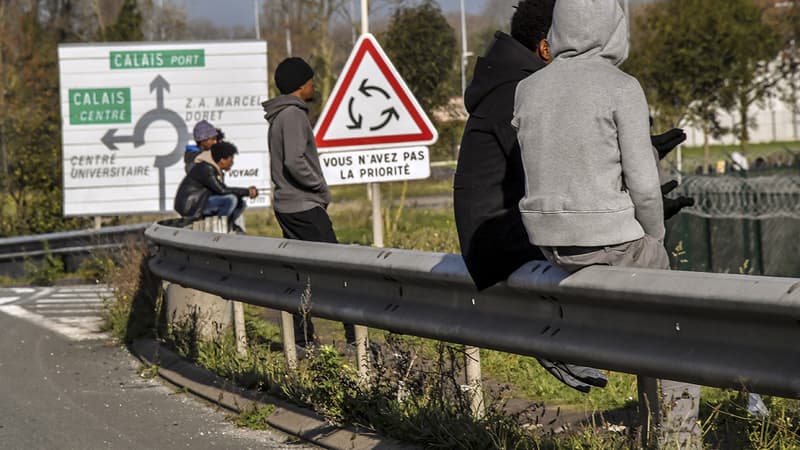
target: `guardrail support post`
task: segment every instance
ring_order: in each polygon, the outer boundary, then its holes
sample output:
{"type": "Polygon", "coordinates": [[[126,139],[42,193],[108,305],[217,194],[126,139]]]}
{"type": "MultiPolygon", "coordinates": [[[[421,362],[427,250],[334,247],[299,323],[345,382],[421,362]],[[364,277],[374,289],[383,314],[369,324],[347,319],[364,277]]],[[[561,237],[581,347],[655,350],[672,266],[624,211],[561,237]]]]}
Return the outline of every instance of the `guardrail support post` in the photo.
{"type": "Polygon", "coordinates": [[[281,311],[281,327],[284,352],[288,368],[293,369],[297,368],[297,354],[295,346],[295,342],[293,318],[292,314],[285,311],[281,311]]]}
{"type": "Polygon", "coordinates": [[[638,375],[637,377],[639,416],[641,427],[641,444],[642,448],[648,448],[655,442],[654,439],[656,427],[660,415],[659,410],[658,379],[638,375]]]}
{"type": "Polygon", "coordinates": [[[358,374],[361,380],[366,380],[368,376],[368,350],[369,346],[368,341],[368,331],[367,327],[359,325],[354,326],[355,331],[357,368],[358,374]]]}
{"type": "Polygon", "coordinates": [[[661,385],[662,414],[663,422],[659,439],[661,448],[700,449],[702,445],[698,421],[700,394],[700,385],[663,379],[659,381],[661,385]]]}
{"type": "Polygon", "coordinates": [[[637,376],[639,396],[640,419],[642,426],[642,447],[690,449],[697,449],[702,448],[701,443],[700,428],[697,423],[700,397],[700,386],[688,383],[637,376]]]}
{"type": "Polygon", "coordinates": [[[244,312],[243,303],[236,301],[232,301],[233,315],[233,320],[237,354],[241,357],[247,356],[247,341],[245,325],[244,312]]]}
{"type": "Polygon", "coordinates": [[[474,418],[479,419],[484,416],[484,404],[481,377],[480,348],[471,346],[465,346],[466,372],[466,378],[467,384],[466,388],[470,397],[471,405],[471,410],[474,418]]]}

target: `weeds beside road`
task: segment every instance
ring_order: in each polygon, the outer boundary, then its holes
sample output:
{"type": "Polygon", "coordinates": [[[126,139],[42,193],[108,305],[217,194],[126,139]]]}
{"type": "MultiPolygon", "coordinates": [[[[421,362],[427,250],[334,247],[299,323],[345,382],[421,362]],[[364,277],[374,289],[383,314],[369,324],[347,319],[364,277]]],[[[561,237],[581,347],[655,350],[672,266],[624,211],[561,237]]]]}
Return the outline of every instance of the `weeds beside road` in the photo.
{"type": "MultiPolygon", "coordinates": [[[[583,395],[566,388],[539,367],[534,358],[482,350],[481,355],[487,402],[484,418],[473,419],[464,391],[463,355],[459,346],[370,329],[370,339],[379,345],[381,357],[374,362],[371,383],[359,382],[353,359],[342,344],[335,341],[341,334],[341,324],[317,319],[317,330],[324,345],[301,362],[297,370],[289,370],[284,363],[281,337],[275,321],[261,308],[247,306],[248,357],[237,357],[232,334],[211,342],[195,342],[191,323],[167,328],[160,315],[161,303],[156,281],[138,275],[145,259],[145,250],[137,249],[110,273],[110,280],[117,290],[117,300],[108,306],[110,327],[123,341],[144,334],[154,337],[193,361],[245,387],[266,391],[322,413],[333,423],[354,425],[405,441],[435,448],[638,448],[635,415],[636,384],[633,375],[609,373],[609,387],[583,395]],[[556,422],[570,425],[553,431],[550,422],[555,414],[556,422]]],[[[752,418],[746,411],[747,396],[735,391],[704,388],[701,409],[701,423],[707,448],[799,448],[800,401],[766,397],[772,415],[763,419],[752,418]]],[[[434,210],[405,210],[387,239],[391,246],[453,253],[457,243],[450,209],[434,210]]],[[[342,243],[367,243],[369,238],[369,213],[353,208],[334,208],[330,210],[342,243]]],[[[278,226],[269,212],[248,215],[249,234],[280,236],[278,226]]],[[[236,421],[254,428],[263,427],[266,411],[250,411],[236,421]]]]}

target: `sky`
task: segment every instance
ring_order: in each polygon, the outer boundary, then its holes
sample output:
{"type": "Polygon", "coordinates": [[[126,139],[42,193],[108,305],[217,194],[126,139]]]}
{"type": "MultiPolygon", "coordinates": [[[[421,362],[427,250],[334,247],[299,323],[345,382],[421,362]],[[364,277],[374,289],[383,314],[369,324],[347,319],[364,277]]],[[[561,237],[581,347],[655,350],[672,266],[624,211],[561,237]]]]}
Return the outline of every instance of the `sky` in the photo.
{"type": "MultiPolygon", "coordinates": [[[[219,0],[171,0],[176,4],[185,6],[190,19],[201,18],[214,18],[214,22],[221,26],[229,26],[242,25],[246,27],[254,26],[253,14],[254,10],[253,0],[228,0],[224,2],[224,8],[219,0]]],[[[467,12],[473,14],[481,13],[487,0],[464,0],[467,12]]],[[[460,9],[460,0],[437,0],[437,2],[444,11],[455,11],[460,9]]],[[[360,9],[360,1],[354,0],[356,10],[360,9]]],[[[261,1],[255,0],[260,5],[261,1]]]]}
{"type": "MultiPolygon", "coordinates": [[[[254,0],[228,0],[224,2],[217,0],[168,0],[185,7],[190,19],[201,18],[213,18],[214,22],[221,26],[229,26],[242,25],[250,29],[254,24],[254,0]]],[[[464,0],[466,10],[468,14],[478,14],[482,12],[488,0],[464,0]]],[[[458,11],[460,7],[460,0],[435,0],[444,11],[458,11]]],[[[355,10],[360,9],[360,0],[353,0],[355,10]]],[[[653,0],[631,0],[631,3],[645,3],[653,0]]],[[[261,0],[255,0],[258,4],[260,10],[261,0]]]]}

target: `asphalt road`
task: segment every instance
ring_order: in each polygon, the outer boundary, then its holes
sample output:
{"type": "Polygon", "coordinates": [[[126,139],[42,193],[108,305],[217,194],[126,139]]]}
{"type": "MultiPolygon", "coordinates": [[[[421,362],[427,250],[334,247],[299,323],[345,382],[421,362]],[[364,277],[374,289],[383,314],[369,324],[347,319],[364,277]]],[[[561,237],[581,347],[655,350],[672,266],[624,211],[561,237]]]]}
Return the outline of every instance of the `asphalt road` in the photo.
{"type": "Polygon", "coordinates": [[[0,407],[0,449],[250,449],[293,449],[318,448],[307,445],[287,443],[285,435],[270,431],[252,431],[239,429],[226,420],[227,412],[218,410],[153,379],[145,379],[138,375],[139,363],[124,349],[110,343],[106,335],[85,329],[80,333],[63,332],[63,324],[53,327],[55,306],[47,306],[48,315],[35,313],[46,306],[67,301],[84,315],[87,308],[76,305],[82,298],[91,303],[97,300],[84,293],[81,298],[53,297],[55,289],[42,296],[42,291],[18,293],[0,289],[0,407]]]}

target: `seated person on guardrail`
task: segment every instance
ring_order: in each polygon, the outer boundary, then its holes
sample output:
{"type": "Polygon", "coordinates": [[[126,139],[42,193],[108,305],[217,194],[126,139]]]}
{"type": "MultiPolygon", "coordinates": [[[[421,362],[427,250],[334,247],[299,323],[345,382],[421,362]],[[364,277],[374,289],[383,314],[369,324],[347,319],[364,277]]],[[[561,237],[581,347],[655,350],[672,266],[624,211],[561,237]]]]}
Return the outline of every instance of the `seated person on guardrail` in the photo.
{"type": "MultiPolygon", "coordinates": [[[[532,260],[544,260],[542,253],[530,243],[520,216],[518,203],[524,194],[524,174],[515,132],[511,125],[515,87],[519,81],[543,67],[550,59],[545,38],[551,23],[554,0],[524,0],[519,2],[511,20],[511,36],[498,31],[493,42],[483,57],[478,58],[472,80],[465,93],[465,104],[470,115],[462,139],[454,185],[455,217],[463,258],[476,287],[482,290],[504,280],[520,266],[532,260]]],[[[607,383],[605,375],[597,369],[539,358],[539,363],[554,376],[568,386],[583,392],[589,392],[592,386],[604,387],[607,383]]]]}
{"type": "Polygon", "coordinates": [[[234,162],[234,155],[239,152],[233,144],[226,142],[219,142],[210,147],[210,152],[202,152],[191,169],[179,185],[174,204],[174,208],[181,216],[198,219],[211,216],[228,217],[228,223],[234,231],[240,232],[244,231],[233,222],[241,215],[247,205],[243,197],[257,198],[258,193],[256,186],[251,186],[247,188],[229,187],[224,183],[224,172],[231,169],[234,162]]]}
{"type": "MultiPolygon", "coordinates": [[[[519,212],[519,203],[525,192],[525,177],[515,130],[510,123],[513,116],[514,92],[518,82],[550,63],[550,52],[545,38],[549,29],[555,0],[521,0],[511,20],[511,36],[498,31],[493,42],[483,57],[478,58],[472,80],[465,93],[465,105],[469,115],[461,142],[454,182],[454,200],[455,218],[462,254],[468,270],[477,288],[483,290],[505,279],[522,265],[532,260],[545,259],[538,249],[530,243],[519,212]]],[[[687,138],[683,130],[675,128],[663,134],[650,137],[661,159],[687,138]]],[[[663,197],[665,220],[676,214],[684,207],[694,203],[687,197],[672,199],[663,197]]],[[[678,183],[670,182],[661,187],[665,195],[676,187],[678,183]]]]}
{"type": "Polygon", "coordinates": [[[203,152],[207,153],[214,144],[221,142],[224,135],[220,129],[216,128],[206,120],[202,120],[197,122],[193,129],[193,135],[196,145],[187,145],[184,154],[185,171],[187,174],[194,164],[196,160],[203,152]]]}
{"type": "Polygon", "coordinates": [[[526,193],[519,205],[523,221],[531,242],[540,247],[549,261],[569,272],[594,264],[618,265],[669,269],[669,259],[663,243],[665,233],[663,204],[655,153],[649,136],[648,106],[643,90],[636,79],[617,68],[628,55],[627,22],[618,1],[560,0],[555,4],[553,24],[548,36],[553,62],[517,85],[512,125],[517,129],[527,186],[526,193]]]}
{"type": "MultiPolygon", "coordinates": [[[[628,23],[620,4],[617,0],[557,0],[548,39],[553,62],[519,83],[516,90],[512,125],[516,128],[526,180],[525,194],[519,205],[523,222],[531,242],[540,247],[549,262],[570,273],[591,265],[602,265],[670,269],[669,258],[663,244],[665,233],[663,204],[657,164],[657,155],[651,144],[648,103],[638,80],[617,68],[628,55],[628,23]]],[[[661,385],[664,402],[676,410],[686,411],[687,426],[696,426],[699,400],[699,386],[662,380],[661,385]]]]}
{"type": "MultiPolygon", "coordinates": [[[[270,166],[273,189],[273,208],[284,237],[288,239],[332,243],[339,243],[326,210],[331,198],[329,189],[321,169],[313,131],[308,116],[308,104],[314,97],[314,71],[302,58],[292,57],[284,60],[277,66],[274,76],[275,84],[282,95],[262,103],[265,113],[265,119],[269,122],[268,139],[270,151],[270,166]]],[[[313,323],[308,315],[293,314],[296,346],[304,347],[316,340],[313,323]]],[[[344,324],[347,343],[355,343],[355,327],[350,324],[344,324]]]]}

